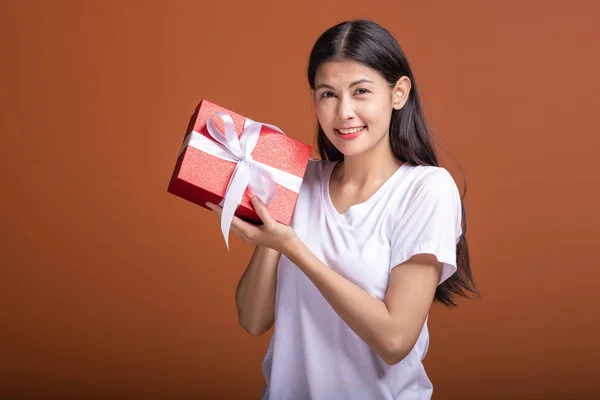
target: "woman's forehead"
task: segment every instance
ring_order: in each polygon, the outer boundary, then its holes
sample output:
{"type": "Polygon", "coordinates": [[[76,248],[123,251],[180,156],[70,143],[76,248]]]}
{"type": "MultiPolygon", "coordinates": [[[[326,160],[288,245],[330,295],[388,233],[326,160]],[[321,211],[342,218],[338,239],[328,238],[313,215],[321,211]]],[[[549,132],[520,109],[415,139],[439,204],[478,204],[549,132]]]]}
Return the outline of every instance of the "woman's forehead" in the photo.
{"type": "Polygon", "coordinates": [[[322,64],[318,67],[315,76],[315,84],[323,83],[340,85],[349,84],[358,80],[366,79],[375,83],[383,81],[383,77],[373,69],[361,63],[351,60],[340,60],[338,61],[329,61],[322,64]]]}

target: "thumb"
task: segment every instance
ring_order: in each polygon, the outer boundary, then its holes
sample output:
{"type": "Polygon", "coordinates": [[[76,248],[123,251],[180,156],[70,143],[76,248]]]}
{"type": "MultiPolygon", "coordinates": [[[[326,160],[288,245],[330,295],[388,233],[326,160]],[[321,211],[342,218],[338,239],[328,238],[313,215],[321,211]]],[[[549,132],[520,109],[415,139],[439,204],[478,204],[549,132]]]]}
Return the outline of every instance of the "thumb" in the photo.
{"type": "Polygon", "coordinates": [[[268,213],[267,207],[264,203],[258,196],[254,195],[251,199],[252,204],[257,214],[264,224],[267,225],[271,224],[275,221],[272,216],[268,213]]]}

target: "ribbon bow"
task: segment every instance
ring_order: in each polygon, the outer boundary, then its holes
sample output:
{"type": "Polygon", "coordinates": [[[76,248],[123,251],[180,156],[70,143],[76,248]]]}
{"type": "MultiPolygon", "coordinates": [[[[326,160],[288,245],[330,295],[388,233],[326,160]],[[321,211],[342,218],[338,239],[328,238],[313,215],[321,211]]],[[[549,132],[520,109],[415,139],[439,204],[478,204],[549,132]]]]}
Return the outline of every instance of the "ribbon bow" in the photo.
{"type": "Polygon", "coordinates": [[[228,238],[232,220],[247,187],[267,205],[274,199],[277,193],[276,183],[298,193],[302,183],[302,178],[254,160],[251,155],[258,140],[263,125],[279,133],[284,134],[278,127],[246,119],[244,128],[238,139],[233,120],[227,112],[217,112],[210,117],[207,122],[207,129],[214,141],[196,131],[192,131],[183,143],[180,154],[188,145],[221,159],[237,163],[226,190],[223,200],[220,204],[223,208],[221,219],[221,230],[229,251],[228,238]],[[223,133],[217,128],[213,120],[214,116],[223,119],[225,132],[223,133]]]}

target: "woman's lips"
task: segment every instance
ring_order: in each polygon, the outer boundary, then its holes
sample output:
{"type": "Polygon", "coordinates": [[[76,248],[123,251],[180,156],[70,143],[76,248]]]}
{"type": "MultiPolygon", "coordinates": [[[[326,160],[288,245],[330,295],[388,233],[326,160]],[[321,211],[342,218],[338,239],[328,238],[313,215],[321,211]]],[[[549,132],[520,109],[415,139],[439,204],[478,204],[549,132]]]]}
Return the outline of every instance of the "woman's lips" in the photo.
{"type": "Polygon", "coordinates": [[[355,138],[362,134],[365,130],[366,126],[363,126],[359,131],[347,134],[345,134],[341,133],[338,129],[335,129],[336,134],[342,139],[346,140],[350,140],[355,138]]]}

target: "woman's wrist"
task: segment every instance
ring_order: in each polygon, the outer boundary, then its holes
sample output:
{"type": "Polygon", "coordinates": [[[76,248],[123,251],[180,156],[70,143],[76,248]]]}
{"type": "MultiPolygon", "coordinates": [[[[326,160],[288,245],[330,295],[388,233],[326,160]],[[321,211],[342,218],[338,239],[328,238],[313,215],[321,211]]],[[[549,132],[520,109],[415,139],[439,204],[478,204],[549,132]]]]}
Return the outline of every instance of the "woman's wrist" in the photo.
{"type": "Polygon", "coordinates": [[[285,240],[282,246],[281,253],[291,260],[294,259],[300,250],[303,244],[297,235],[294,234],[291,238],[285,240]]]}

